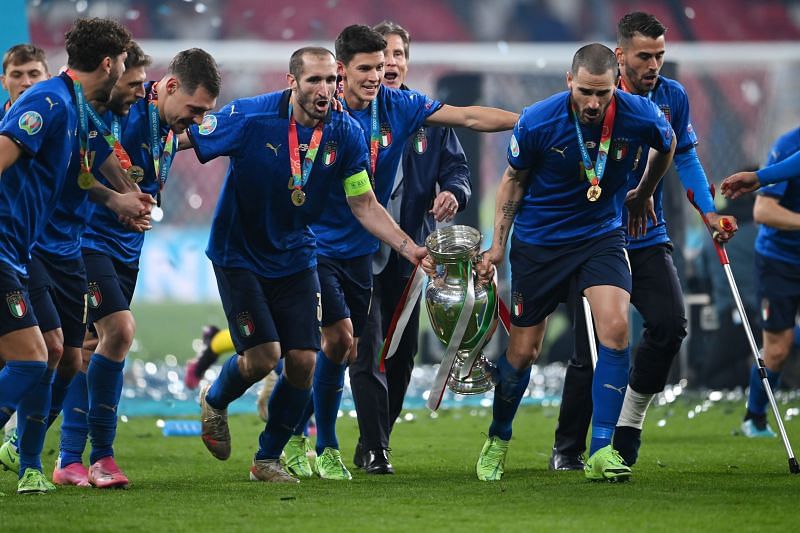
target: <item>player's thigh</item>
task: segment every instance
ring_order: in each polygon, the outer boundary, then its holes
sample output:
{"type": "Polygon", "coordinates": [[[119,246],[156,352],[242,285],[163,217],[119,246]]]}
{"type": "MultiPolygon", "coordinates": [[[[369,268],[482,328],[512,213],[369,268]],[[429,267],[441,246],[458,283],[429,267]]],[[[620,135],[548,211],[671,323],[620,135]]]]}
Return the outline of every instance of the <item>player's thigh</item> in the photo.
{"type": "Polygon", "coordinates": [[[311,350],[316,353],[320,348],[320,322],[322,313],[321,304],[320,284],[317,274],[316,269],[312,267],[289,276],[268,281],[262,286],[267,298],[268,304],[274,318],[283,354],[291,350],[311,350]]]}
{"type": "Polygon", "coordinates": [[[682,290],[676,269],[673,262],[671,248],[666,243],[641,249],[629,251],[632,274],[632,283],[631,302],[643,317],[647,328],[663,330],[673,336],[678,336],[682,339],[686,333],[685,307],[682,290]]]}
{"type": "Polygon", "coordinates": [[[54,302],[59,314],[63,336],[63,345],[80,348],[83,342],[87,317],[87,280],[83,261],[81,257],[67,259],[47,256],[47,267],[53,282],[52,291],[54,302]]]}

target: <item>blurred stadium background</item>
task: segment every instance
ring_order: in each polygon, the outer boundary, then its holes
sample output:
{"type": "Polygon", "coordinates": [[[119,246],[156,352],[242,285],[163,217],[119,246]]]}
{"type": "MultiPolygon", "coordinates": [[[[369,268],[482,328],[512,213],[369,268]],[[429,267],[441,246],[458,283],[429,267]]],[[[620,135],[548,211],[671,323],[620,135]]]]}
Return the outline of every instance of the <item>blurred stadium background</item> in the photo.
{"type": "MultiPolygon", "coordinates": [[[[400,2],[365,0],[114,0],[8,0],[7,10],[17,6],[27,13],[30,41],[47,48],[52,70],[64,63],[63,34],[77,16],[115,17],[129,27],[146,52],[156,59],[148,77],[157,80],[173,53],[195,45],[206,49],[216,57],[224,73],[220,106],[234,98],[284,88],[289,54],[296,48],[314,42],[330,47],[341,28],[352,23],[374,24],[388,18],[409,29],[412,39],[408,85],[454,105],[492,105],[516,111],[565,87],[564,75],[579,44],[599,40],[613,47],[617,19],[633,9],[653,12],[668,28],[666,73],[686,86],[692,106],[693,125],[700,139],[698,150],[709,178],[718,183],[726,175],[762,163],[774,138],[797,124],[800,104],[792,89],[800,83],[800,1],[790,0],[482,0],[407,0],[400,2]]],[[[227,164],[222,159],[201,166],[191,153],[177,156],[165,193],[162,218],[147,238],[135,300],[138,334],[133,356],[144,361],[166,361],[168,372],[178,372],[182,362],[192,355],[203,324],[224,322],[212,269],[204,254],[208,229],[227,164]]],[[[750,359],[719,265],[707,260],[707,238],[687,204],[677,176],[669,175],[667,198],[670,231],[691,314],[691,335],[676,366],[673,381],[687,379],[689,386],[716,388],[745,386],[750,359]]],[[[489,241],[496,184],[505,165],[506,134],[481,135],[458,132],[470,160],[473,182],[473,203],[456,221],[481,227],[489,241]]],[[[743,229],[731,247],[733,269],[754,318],[757,312],[752,282],[752,243],[755,233],[747,201],[731,206],[718,205],[744,219],[743,229]]],[[[568,319],[562,312],[552,323],[542,363],[564,361],[572,351],[568,319]]],[[[418,360],[434,363],[443,351],[425,327],[418,360]]],[[[506,340],[498,333],[488,354],[493,359],[506,340]]],[[[800,385],[796,371],[787,373],[786,386],[800,385]]],[[[641,324],[634,321],[634,339],[641,324]]],[[[5,31],[3,40],[17,35],[5,31]]]]}

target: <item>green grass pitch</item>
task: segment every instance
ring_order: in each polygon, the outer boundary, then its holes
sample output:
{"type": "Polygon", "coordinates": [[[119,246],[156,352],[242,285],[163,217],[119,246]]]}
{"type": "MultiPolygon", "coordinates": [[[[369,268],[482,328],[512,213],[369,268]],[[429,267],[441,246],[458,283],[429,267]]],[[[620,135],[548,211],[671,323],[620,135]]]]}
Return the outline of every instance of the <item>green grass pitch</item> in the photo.
{"type": "MultiPolygon", "coordinates": [[[[624,484],[590,483],[579,473],[556,473],[546,470],[556,416],[555,407],[523,407],[518,415],[504,479],[496,483],[478,482],[473,469],[491,416],[486,408],[443,411],[434,419],[425,411],[413,412],[414,420],[400,423],[393,434],[395,476],[372,477],[354,468],[352,482],[304,481],[297,486],[273,485],[248,481],[248,469],[262,423],[253,415],[232,416],[233,455],[224,463],[210,457],[198,437],[163,437],[154,418],[134,418],[119,426],[116,447],[118,461],[133,482],[128,491],[103,491],[68,487],[46,496],[17,497],[15,476],[0,471],[0,530],[5,531],[361,531],[718,531],[795,530],[800,476],[790,476],[780,439],[750,440],[736,434],[743,405],[719,401],[689,419],[699,402],[682,397],[672,404],[650,410],[645,430],[645,440],[632,482],[624,484]]],[[[349,467],[357,429],[355,419],[343,417],[338,425],[343,454],[349,467]]],[[[46,444],[44,454],[47,474],[52,472],[58,437],[58,421],[46,444]]],[[[790,438],[800,444],[800,418],[787,421],[790,438]]],[[[786,407],[798,407],[800,401],[794,400],[786,407]]]]}

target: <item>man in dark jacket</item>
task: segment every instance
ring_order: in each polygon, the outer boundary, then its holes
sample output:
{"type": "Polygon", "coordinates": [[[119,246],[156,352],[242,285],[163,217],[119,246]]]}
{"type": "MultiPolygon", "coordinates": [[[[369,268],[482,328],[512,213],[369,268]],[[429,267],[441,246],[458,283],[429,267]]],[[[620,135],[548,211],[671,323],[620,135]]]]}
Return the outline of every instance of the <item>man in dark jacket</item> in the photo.
{"type": "MultiPolygon", "coordinates": [[[[370,450],[388,450],[391,429],[401,410],[416,356],[419,327],[419,301],[415,306],[396,353],[385,362],[385,373],[380,371],[380,352],[395,308],[412,273],[413,266],[389,248],[382,245],[373,258],[373,294],[367,325],[358,343],[357,360],[350,365],[350,377],[360,430],[360,436],[353,463],[371,474],[393,474],[393,466],[381,457],[371,458],[370,450]]],[[[437,222],[450,222],[458,211],[463,210],[471,194],[470,176],[461,144],[451,128],[424,126],[406,144],[401,166],[398,170],[387,209],[400,225],[418,244],[422,244],[437,222]]],[[[408,67],[409,47],[409,33],[399,25],[386,21],[373,28],[386,39],[384,86],[403,90],[408,67]]]]}

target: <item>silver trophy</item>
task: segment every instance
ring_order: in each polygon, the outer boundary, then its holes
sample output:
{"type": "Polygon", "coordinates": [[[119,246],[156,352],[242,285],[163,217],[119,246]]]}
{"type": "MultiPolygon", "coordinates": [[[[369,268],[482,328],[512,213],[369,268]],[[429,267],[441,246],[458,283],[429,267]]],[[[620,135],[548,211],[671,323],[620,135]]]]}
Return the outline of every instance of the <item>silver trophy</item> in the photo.
{"type": "Polygon", "coordinates": [[[426,289],[425,300],[432,327],[440,341],[447,346],[440,370],[439,391],[435,380],[429,404],[434,410],[438,406],[446,379],[447,387],[459,394],[479,394],[490,390],[494,385],[491,379],[491,365],[481,352],[498,326],[498,300],[494,283],[479,284],[473,266],[479,259],[481,233],[472,227],[461,225],[455,225],[434,231],[426,239],[425,246],[438,265],[437,274],[426,289]]]}

